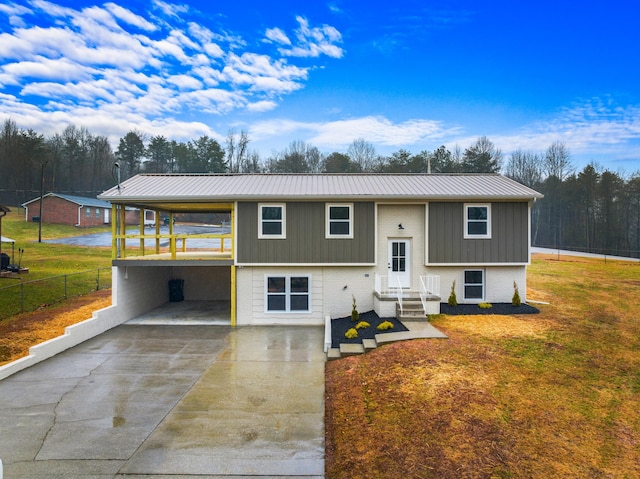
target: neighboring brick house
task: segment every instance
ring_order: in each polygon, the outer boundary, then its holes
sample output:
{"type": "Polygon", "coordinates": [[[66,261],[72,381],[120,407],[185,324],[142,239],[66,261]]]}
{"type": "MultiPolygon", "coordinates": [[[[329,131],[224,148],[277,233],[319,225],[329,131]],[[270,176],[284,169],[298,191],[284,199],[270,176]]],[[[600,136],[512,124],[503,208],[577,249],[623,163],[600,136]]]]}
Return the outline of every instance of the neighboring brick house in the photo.
{"type": "Polygon", "coordinates": [[[360,311],[376,310],[380,315],[394,314],[403,297],[418,297],[430,315],[434,300],[438,310],[454,283],[459,303],[511,302],[515,282],[526,302],[526,268],[530,261],[530,205],[543,195],[506,177],[493,174],[459,175],[418,174],[303,174],[201,175],[141,174],[97,196],[113,204],[113,215],[123,215],[127,207],[145,208],[174,215],[195,212],[229,214],[229,230],[191,236],[174,231],[173,220],[150,235],[142,226],[137,236],[123,229],[116,231],[113,252],[113,301],[123,322],[168,302],[167,282],[179,277],[184,283],[184,300],[229,301],[232,324],[323,324],[324,318],[349,315],[355,297],[360,311]],[[128,245],[138,248],[134,253],[127,253],[128,245]]]}
{"type": "MultiPolygon", "coordinates": [[[[42,214],[44,223],[63,224],[80,227],[91,227],[111,224],[111,203],[97,199],[56,193],[48,193],[43,196],[42,214]]],[[[40,221],[40,197],[21,204],[25,209],[25,221],[40,221]]],[[[128,208],[126,212],[126,224],[134,225],[139,223],[140,209],[128,208]]],[[[145,224],[155,223],[155,211],[145,211],[145,224]]]]}

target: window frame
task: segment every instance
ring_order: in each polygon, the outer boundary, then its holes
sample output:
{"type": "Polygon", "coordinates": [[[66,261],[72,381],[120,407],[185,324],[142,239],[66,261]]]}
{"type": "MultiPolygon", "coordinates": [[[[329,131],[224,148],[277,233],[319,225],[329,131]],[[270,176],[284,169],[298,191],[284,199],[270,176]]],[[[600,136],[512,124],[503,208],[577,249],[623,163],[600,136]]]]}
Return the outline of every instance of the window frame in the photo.
{"type": "Polygon", "coordinates": [[[286,239],[286,204],[282,203],[258,203],[258,239],[286,239]],[[281,216],[280,220],[263,219],[263,208],[268,208],[277,207],[281,209],[281,216]],[[281,230],[280,234],[268,234],[263,233],[263,225],[265,221],[273,223],[279,222],[281,225],[281,230]]]}
{"type": "Polygon", "coordinates": [[[353,203],[326,203],[325,208],[325,239],[353,239],[353,226],[354,222],[353,217],[353,203]],[[347,220],[341,219],[331,219],[331,208],[348,208],[349,216],[347,220]],[[331,234],[331,225],[334,223],[347,223],[349,228],[348,234],[331,234]]]}
{"type": "Polygon", "coordinates": [[[312,276],[309,274],[264,274],[264,312],[267,314],[308,314],[312,313],[312,276]],[[292,278],[305,278],[307,282],[307,290],[303,292],[299,291],[292,291],[292,278]],[[269,309],[269,297],[284,296],[284,309],[269,309]],[[269,291],[269,280],[283,277],[284,281],[284,291],[269,291]],[[292,309],[292,298],[301,297],[306,295],[307,301],[307,309],[292,309]]]}
{"type": "Polygon", "coordinates": [[[86,207],[85,210],[85,217],[87,218],[91,218],[91,209],[90,207],[86,207]]]}
{"type": "Polygon", "coordinates": [[[483,269],[467,269],[463,271],[463,297],[465,301],[471,301],[484,302],[486,295],[486,271],[483,269]],[[477,272],[481,273],[481,283],[467,282],[467,273],[472,273],[477,272]],[[473,296],[467,296],[467,287],[477,287],[480,286],[482,290],[481,297],[473,296]]]}
{"type": "Polygon", "coordinates": [[[492,227],[491,218],[491,203],[466,203],[464,206],[464,239],[491,239],[491,231],[492,227]],[[469,212],[471,208],[486,208],[487,216],[485,220],[469,219],[469,212]],[[482,234],[477,234],[469,233],[469,224],[482,223],[486,224],[486,233],[482,234]]]}

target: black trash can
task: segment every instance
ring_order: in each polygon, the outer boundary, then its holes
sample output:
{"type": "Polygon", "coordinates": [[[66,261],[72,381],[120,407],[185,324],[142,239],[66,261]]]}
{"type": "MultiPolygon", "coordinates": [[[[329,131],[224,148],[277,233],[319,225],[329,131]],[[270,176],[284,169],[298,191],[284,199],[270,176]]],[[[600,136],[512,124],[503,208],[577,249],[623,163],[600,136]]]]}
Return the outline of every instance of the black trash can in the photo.
{"type": "Polygon", "coordinates": [[[5,270],[8,268],[10,261],[10,256],[4,253],[1,253],[0,258],[0,270],[5,270]]]}
{"type": "Polygon", "coordinates": [[[184,300],[184,291],[183,293],[184,285],[184,279],[173,279],[169,281],[169,292],[170,302],[179,302],[184,300]]]}

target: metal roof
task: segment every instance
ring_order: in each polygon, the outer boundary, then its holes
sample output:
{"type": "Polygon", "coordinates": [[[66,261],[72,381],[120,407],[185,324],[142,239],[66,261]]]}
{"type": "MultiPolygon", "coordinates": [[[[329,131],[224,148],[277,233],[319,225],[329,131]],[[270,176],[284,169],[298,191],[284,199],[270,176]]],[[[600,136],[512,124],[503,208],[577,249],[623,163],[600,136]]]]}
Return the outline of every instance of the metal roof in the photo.
{"type": "Polygon", "coordinates": [[[530,200],[543,197],[540,193],[504,176],[495,174],[139,174],[125,181],[119,187],[114,187],[99,195],[99,199],[116,203],[192,202],[190,203],[246,200],[266,201],[327,199],[338,200],[453,200],[530,200]]]}
{"type": "MultiPolygon", "coordinates": [[[[65,200],[76,204],[80,206],[94,207],[103,208],[109,208],[111,207],[110,203],[94,198],[90,198],[72,195],[61,194],[55,193],[48,193],[44,195],[44,198],[53,196],[54,197],[58,197],[65,200]]],[[[23,208],[24,207],[41,199],[38,197],[22,204],[23,208]]]]}

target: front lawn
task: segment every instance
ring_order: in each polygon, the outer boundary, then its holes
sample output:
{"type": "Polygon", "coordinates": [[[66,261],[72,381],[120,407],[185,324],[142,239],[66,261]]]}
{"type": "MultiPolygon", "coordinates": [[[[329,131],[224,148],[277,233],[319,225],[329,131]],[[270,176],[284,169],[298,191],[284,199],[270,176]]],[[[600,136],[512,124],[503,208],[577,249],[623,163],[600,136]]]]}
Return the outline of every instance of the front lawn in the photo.
{"type": "Polygon", "coordinates": [[[640,264],[574,258],[536,257],[529,270],[527,297],[550,303],[538,305],[540,315],[507,315],[437,316],[432,323],[450,337],[446,340],[415,340],[385,345],[369,353],[326,363],[326,478],[390,478],[633,478],[640,477],[640,384],[640,264]]]}

